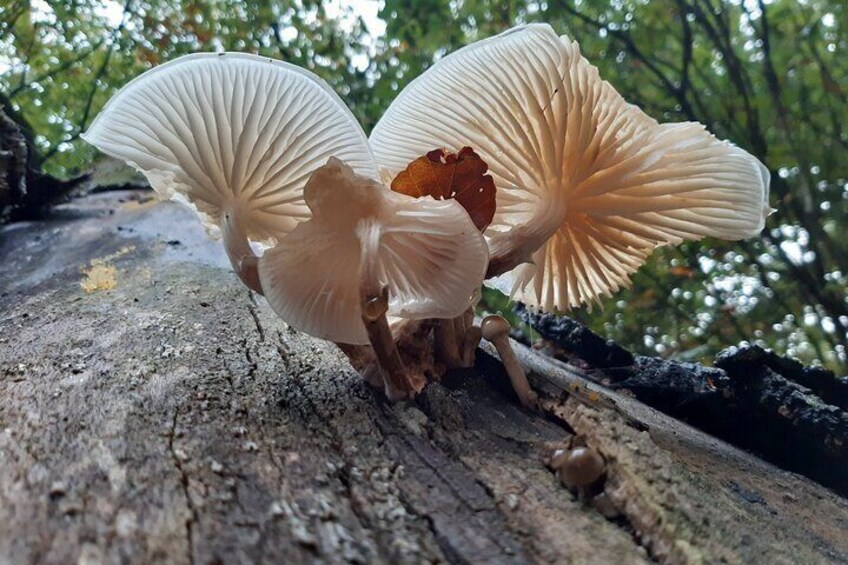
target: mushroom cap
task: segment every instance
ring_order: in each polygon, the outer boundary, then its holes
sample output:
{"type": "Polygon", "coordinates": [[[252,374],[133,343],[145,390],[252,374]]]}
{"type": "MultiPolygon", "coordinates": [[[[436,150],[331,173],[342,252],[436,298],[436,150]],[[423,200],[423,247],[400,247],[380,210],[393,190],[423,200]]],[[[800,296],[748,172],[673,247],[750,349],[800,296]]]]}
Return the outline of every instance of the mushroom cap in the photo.
{"type": "Polygon", "coordinates": [[[219,227],[224,211],[234,212],[252,240],[264,240],[281,237],[309,215],[302,193],[309,175],[333,156],[342,159],[362,175],[376,179],[378,172],[365,135],[352,113],[325,82],[304,69],[266,57],[236,53],[201,53],[183,57],[146,72],[126,85],[109,101],[82,138],[105,153],[128,162],[143,173],[160,196],[186,201],[197,210],[207,227],[219,227]]]}
{"type": "Polygon", "coordinates": [[[403,90],[374,129],[370,140],[384,177],[402,170],[409,161],[436,147],[454,151],[470,145],[488,164],[497,188],[497,211],[487,233],[494,254],[517,248],[520,259],[529,262],[497,281],[523,302],[547,310],[561,310],[606,296],[629,282],[629,277],[656,247],[709,236],[735,240],[758,235],[768,214],[769,173],[764,166],[745,151],[715,138],[699,123],[660,124],[624,100],[580,54],[577,44],[559,36],[545,23],[515,28],[462,49],[440,60],[403,90]]]}
{"type": "Polygon", "coordinates": [[[493,341],[499,338],[508,337],[510,330],[510,324],[503,316],[497,315],[490,315],[483,319],[480,326],[482,337],[488,341],[493,341]]]}
{"type": "Polygon", "coordinates": [[[289,324],[314,336],[340,343],[367,344],[368,338],[362,320],[362,285],[388,289],[388,315],[409,319],[448,318],[460,315],[468,308],[481,284],[487,267],[488,253],[486,242],[462,206],[455,200],[437,201],[430,197],[414,198],[393,192],[377,182],[357,175],[352,168],[332,157],[326,165],[315,171],[305,187],[305,199],[313,217],[299,225],[259,259],[258,268],[262,287],[272,309],[289,324]],[[363,280],[372,272],[378,280],[363,280]],[[366,271],[365,263],[375,266],[366,271]]]}
{"type": "Polygon", "coordinates": [[[557,473],[560,479],[568,487],[583,487],[591,485],[603,475],[605,468],[605,462],[602,456],[592,448],[586,447],[575,447],[558,460],[557,473]]]}

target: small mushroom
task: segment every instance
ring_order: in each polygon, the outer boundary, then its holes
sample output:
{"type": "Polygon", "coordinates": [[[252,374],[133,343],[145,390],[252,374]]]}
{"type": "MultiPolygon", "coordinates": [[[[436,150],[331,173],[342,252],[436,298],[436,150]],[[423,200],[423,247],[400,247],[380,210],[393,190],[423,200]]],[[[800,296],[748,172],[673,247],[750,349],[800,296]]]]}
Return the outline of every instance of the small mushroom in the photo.
{"type": "Polygon", "coordinates": [[[181,57],[138,76],[111,98],[82,138],[108,155],[125,161],[143,173],[160,197],[176,199],[195,210],[211,234],[221,234],[234,270],[250,288],[259,292],[258,264],[249,242],[274,243],[310,215],[302,194],[308,177],[331,157],[342,159],[358,174],[377,179],[377,167],[364,132],[348,108],[325,82],[304,69],[265,57],[236,53],[202,53],[181,57]]]}
{"type": "Polygon", "coordinates": [[[586,447],[578,447],[566,451],[557,459],[556,463],[552,460],[551,465],[556,469],[558,477],[565,486],[573,488],[585,488],[595,483],[605,472],[605,462],[602,456],[592,448],[586,447]]]}
{"type": "Polygon", "coordinates": [[[517,360],[509,340],[510,325],[506,319],[498,315],[492,315],[483,319],[481,326],[482,337],[494,345],[509,377],[511,384],[521,403],[526,408],[537,408],[538,398],[536,394],[531,388],[524,372],[517,360]]]}
{"type": "Polygon", "coordinates": [[[571,450],[567,449],[560,448],[555,450],[551,457],[549,461],[549,467],[556,471],[563,465],[571,450]]]}
{"type": "Polygon", "coordinates": [[[487,277],[502,275],[491,283],[524,303],[546,311],[563,310],[600,299],[623,286],[656,247],[709,237],[733,240],[758,236],[768,214],[769,173],[763,164],[743,150],[714,137],[699,123],[661,124],[626,102],[581,55],[578,44],[558,35],[546,23],[518,27],[466,47],[438,61],[400,93],[373,130],[369,140],[386,178],[402,170],[411,159],[436,146],[453,151],[470,144],[488,165],[497,189],[497,210],[487,233],[491,258],[487,277]]]}

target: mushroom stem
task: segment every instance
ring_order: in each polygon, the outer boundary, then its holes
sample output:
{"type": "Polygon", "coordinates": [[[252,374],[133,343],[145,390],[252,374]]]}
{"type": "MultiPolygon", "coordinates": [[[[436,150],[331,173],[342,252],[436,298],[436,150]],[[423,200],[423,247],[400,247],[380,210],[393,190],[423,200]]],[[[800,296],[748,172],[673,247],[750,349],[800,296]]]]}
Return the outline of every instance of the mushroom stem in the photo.
{"type": "Polygon", "coordinates": [[[385,394],[390,401],[395,401],[411,397],[415,391],[407,377],[405,369],[392,335],[386,316],[386,312],[388,308],[388,290],[385,286],[379,295],[363,293],[362,300],[362,319],[379,366],[382,373],[385,394]]]}
{"type": "Polygon", "coordinates": [[[469,307],[464,313],[454,318],[437,320],[434,330],[434,343],[435,355],[439,362],[443,364],[446,369],[467,368],[474,366],[476,349],[482,336],[479,328],[473,325],[474,319],[474,309],[469,307]]]}
{"type": "Polygon", "coordinates": [[[221,227],[226,251],[231,264],[234,270],[247,287],[260,294],[264,294],[259,277],[258,268],[258,258],[250,247],[248,237],[239,220],[237,211],[233,210],[224,213],[221,227]]]}
{"type": "Polygon", "coordinates": [[[480,328],[474,325],[474,307],[469,307],[463,315],[455,318],[457,326],[461,328],[461,332],[459,336],[459,351],[462,362],[462,367],[469,368],[474,365],[476,354],[476,350],[480,342],[482,335],[480,328]]]}
{"type": "Polygon", "coordinates": [[[556,232],[558,225],[553,219],[558,218],[559,214],[551,209],[545,209],[526,224],[520,225],[505,233],[492,235],[489,246],[490,256],[486,277],[487,279],[501,275],[513,269],[519,265],[531,261],[533,253],[538,249],[556,232]]]}
{"type": "Polygon", "coordinates": [[[493,344],[499,355],[508,375],[514,390],[522,404],[526,408],[533,408],[537,406],[538,398],[536,394],[531,388],[524,372],[517,360],[509,341],[509,322],[501,316],[493,315],[485,318],[481,324],[482,337],[493,344]]]}
{"type": "Polygon", "coordinates": [[[362,320],[381,372],[386,396],[391,402],[412,397],[415,391],[405,369],[391,331],[386,315],[388,308],[388,287],[380,282],[380,268],[377,251],[380,244],[380,228],[374,224],[365,224],[361,226],[360,235],[362,260],[360,290],[362,320]]]}
{"type": "Polygon", "coordinates": [[[456,333],[456,347],[458,356],[462,361],[463,353],[463,346],[466,334],[469,328],[473,323],[473,314],[469,310],[468,310],[461,315],[452,319],[455,335],[456,333]]]}
{"type": "Polygon", "coordinates": [[[463,367],[471,367],[475,364],[476,350],[482,338],[482,333],[481,328],[471,325],[466,331],[462,349],[463,367]]]}
{"type": "Polygon", "coordinates": [[[441,319],[437,320],[434,328],[434,339],[435,355],[438,361],[448,369],[460,368],[463,364],[460,349],[460,344],[464,337],[464,333],[458,333],[456,319],[453,318],[449,319],[441,319]]]}

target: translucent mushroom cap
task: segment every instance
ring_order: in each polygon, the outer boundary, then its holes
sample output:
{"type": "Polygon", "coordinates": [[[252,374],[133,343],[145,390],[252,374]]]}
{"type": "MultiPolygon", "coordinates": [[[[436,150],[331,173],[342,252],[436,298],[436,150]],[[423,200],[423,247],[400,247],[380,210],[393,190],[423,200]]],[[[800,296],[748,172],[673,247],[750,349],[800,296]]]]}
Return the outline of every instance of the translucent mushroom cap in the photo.
{"type": "Polygon", "coordinates": [[[440,60],[403,90],[376,126],[370,140],[378,162],[392,177],[414,158],[436,147],[454,151],[468,144],[487,162],[497,188],[497,212],[488,232],[494,262],[499,254],[514,254],[517,262],[528,261],[497,281],[524,303],[547,310],[563,310],[608,295],[629,282],[629,277],[656,247],[709,236],[733,240],[755,236],[762,230],[768,212],[769,173],[762,163],[741,149],[714,137],[699,123],[660,124],[623,99],[580,54],[578,44],[557,36],[547,24],[537,24],[516,28],[468,46],[440,60]]]}
{"type": "Polygon", "coordinates": [[[199,212],[207,227],[219,226],[225,211],[235,214],[251,240],[266,240],[287,233],[310,214],[301,194],[309,176],[331,156],[344,160],[359,174],[373,178],[378,174],[366,137],[353,115],[327,84],[308,71],[286,63],[254,55],[234,53],[202,53],[183,57],[144,73],[123,87],[102,110],[83,138],[103,152],[128,162],[143,173],[158,194],[187,201],[199,212]]]}
{"type": "Polygon", "coordinates": [[[462,314],[469,306],[485,275],[487,264],[486,242],[463,207],[455,200],[436,201],[430,197],[414,198],[393,192],[373,180],[356,175],[353,168],[332,157],[328,163],[313,174],[305,189],[306,202],[313,216],[299,225],[259,259],[259,276],[268,302],[276,313],[294,327],[315,336],[340,343],[367,344],[368,338],[362,320],[362,288],[388,289],[388,315],[410,319],[449,318],[462,314]]]}

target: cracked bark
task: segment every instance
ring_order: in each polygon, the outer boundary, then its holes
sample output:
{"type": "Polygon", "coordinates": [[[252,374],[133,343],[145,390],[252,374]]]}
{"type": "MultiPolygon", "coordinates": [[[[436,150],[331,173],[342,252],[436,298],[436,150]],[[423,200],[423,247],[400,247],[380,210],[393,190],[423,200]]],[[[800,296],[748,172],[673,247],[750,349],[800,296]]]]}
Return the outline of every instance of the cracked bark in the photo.
{"type": "Polygon", "coordinates": [[[1,562],[216,562],[617,562],[780,561],[839,561],[848,559],[848,504],[805,478],[786,473],[623,397],[583,382],[575,372],[520,348],[517,353],[543,400],[544,414],[530,413],[516,404],[493,358],[482,355],[477,368],[428,387],[416,401],[389,406],[352,371],[334,346],[290,330],[238,282],[218,244],[207,241],[188,213],[172,204],[152,206],[137,201],[144,193],[107,193],[60,207],[50,221],[7,229],[0,240],[6,271],[0,280],[0,556],[1,562]],[[545,463],[550,452],[577,434],[609,462],[604,490],[621,515],[610,520],[560,485],[545,463]],[[114,256],[115,287],[86,294],[79,284],[92,259],[114,256]]]}
{"type": "Polygon", "coordinates": [[[177,427],[179,415],[179,407],[174,412],[170,433],[168,435],[168,449],[172,459],[173,464],[179,475],[179,480],[185,500],[185,505],[190,515],[185,520],[186,556],[189,563],[194,564],[194,554],[193,525],[197,520],[197,511],[192,502],[189,490],[189,476],[184,469],[182,463],[181,458],[182,454],[176,451],[174,447],[174,442],[177,435],[177,427]]]}

